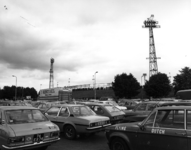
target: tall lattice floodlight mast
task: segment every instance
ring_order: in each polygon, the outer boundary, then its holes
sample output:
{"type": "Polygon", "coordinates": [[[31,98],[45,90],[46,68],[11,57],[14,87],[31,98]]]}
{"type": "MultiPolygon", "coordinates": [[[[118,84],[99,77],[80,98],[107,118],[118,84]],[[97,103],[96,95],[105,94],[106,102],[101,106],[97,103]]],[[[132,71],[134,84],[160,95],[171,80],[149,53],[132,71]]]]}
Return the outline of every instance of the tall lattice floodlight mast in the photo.
{"type": "Polygon", "coordinates": [[[51,62],[50,69],[50,77],[49,84],[49,88],[54,88],[54,80],[53,67],[54,59],[52,57],[50,61],[51,62]]]}
{"type": "Polygon", "coordinates": [[[145,28],[149,28],[149,58],[146,59],[149,59],[149,77],[151,77],[153,75],[158,73],[157,59],[161,59],[156,57],[155,45],[154,41],[153,28],[160,28],[160,26],[155,24],[158,24],[158,21],[153,20],[154,16],[155,15],[151,15],[151,17],[144,21],[144,26],[141,27],[145,28]]]}

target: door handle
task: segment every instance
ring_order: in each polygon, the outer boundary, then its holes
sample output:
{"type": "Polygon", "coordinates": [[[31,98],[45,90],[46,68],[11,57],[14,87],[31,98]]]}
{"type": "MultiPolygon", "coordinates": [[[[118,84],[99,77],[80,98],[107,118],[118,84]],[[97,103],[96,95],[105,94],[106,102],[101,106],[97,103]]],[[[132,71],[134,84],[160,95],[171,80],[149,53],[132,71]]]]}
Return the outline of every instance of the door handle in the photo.
{"type": "Polygon", "coordinates": [[[178,135],[185,136],[187,134],[185,133],[176,132],[175,134],[178,135]]]}

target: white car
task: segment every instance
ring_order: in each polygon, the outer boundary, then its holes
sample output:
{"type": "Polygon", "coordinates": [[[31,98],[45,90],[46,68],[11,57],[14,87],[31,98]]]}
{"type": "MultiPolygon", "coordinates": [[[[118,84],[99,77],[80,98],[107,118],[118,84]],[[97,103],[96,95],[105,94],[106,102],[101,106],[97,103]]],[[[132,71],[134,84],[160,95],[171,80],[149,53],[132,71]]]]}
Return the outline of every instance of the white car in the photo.
{"type": "Polygon", "coordinates": [[[127,111],[127,108],[124,106],[120,106],[114,101],[100,101],[97,103],[107,104],[112,105],[123,111],[127,111]]]}

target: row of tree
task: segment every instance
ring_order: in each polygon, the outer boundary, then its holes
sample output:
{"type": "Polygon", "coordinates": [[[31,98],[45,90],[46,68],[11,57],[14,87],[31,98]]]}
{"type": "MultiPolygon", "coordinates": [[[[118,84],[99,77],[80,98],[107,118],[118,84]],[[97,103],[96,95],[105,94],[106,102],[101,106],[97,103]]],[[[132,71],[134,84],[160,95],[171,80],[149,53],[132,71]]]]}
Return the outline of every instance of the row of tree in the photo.
{"type": "MultiPolygon", "coordinates": [[[[167,74],[161,73],[159,73],[150,77],[150,79],[146,81],[144,86],[142,87],[138,81],[136,79],[131,73],[128,75],[125,73],[119,74],[114,77],[114,82],[112,82],[112,88],[114,91],[116,97],[121,98],[131,98],[139,94],[143,91],[145,92],[147,97],[160,98],[167,97],[171,91],[175,94],[178,90],[191,89],[191,70],[189,67],[185,67],[175,76],[174,77],[172,85],[167,74]]],[[[28,88],[18,87],[16,88],[15,86],[9,87],[10,86],[6,86],[2,89],[0,89],[0,99],[15,99],[15,87],[16,89],[16,95],[17,99],[24,99],[28,96],[31,96],[32,99],[37,99],[38,95],[36,90],[33,88],[26,87],[28,88]]]]}
{"type": "Polygon", "coordinates": [[[185,67],[175,76],[174,77],[173,82],[171,85],[169,77],[164,73],[159,73],[155,75],[151,76],[149,80],[146,80],[145,85],[142,87],[138,81],[134,77],[131,73],[128,75],[125,73],[119,74],[121,75],[116,75],[114,79],[114,82],[112,82],[112,86],[116,97],[121,98],[130,98],[134,97],[144,90],[144,91],[149,99],[151,97],[156,98],[160,98],[167,97],[171,91],[175,95],[178,90],[191,89],[191,70],[189,67],[185,67]]]}
{"type": "Polygon", "coordinates": [[[17,88],[14,86],[10,87],[8,86],[4,86],[3,89],[0,89],[0,99],[2,99],[15,100],[15,96],[17,100],[27,99],[25,98],[30,97],[33,99],[37,99],[38,95],[36,90],[33,88],[26,87],[28,88],[21,87],[17,87],[17,88]]]}

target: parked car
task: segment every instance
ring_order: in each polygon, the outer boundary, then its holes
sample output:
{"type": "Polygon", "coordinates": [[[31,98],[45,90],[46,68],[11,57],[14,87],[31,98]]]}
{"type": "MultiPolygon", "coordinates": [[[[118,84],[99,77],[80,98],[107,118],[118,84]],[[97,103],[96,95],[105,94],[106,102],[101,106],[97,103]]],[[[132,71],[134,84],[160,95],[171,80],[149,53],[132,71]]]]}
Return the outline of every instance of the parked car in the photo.
{"type": "Polygon", "coordinates": [[[174,106],[191,106],[191,100],[190,102],[188,101],[189,102],[184,101],[180,102],[181,101],[151,101],[149,102],[145,102],[141,103],[138,105],[137,106],[132,112],[129,112],[129,113],[126,117],[123,122],[125,123],[128,122],[135,122],[144,120],[153,109],[157,107],[174,106]]]}
{"type": "Polygon", "coordinates": [[[124,106],[128,109],[126,110],[133,110],[136,106],[137,105],[141,102],[139,101],[133,100],[127,100],[129,101],[124,101],[124,102],[119,104],[120,106],[124,106]]]}
{"type": "Polygon", "coordinates": [[[125,113],[121,110],[114,106],[108,104],[94,103],[86,102],[85,105],[90,107],[96,114],[102,116],[106,116],[110,118],[111,125],[112,124],[114,124],[123,122],[124,117],[125,113]]]}
{"type": "Polygon", "coordinates": [[[152,110],[160,105],[161,104],[166,102],[154,101],[147,101],[149,102],[144,102],[140,103],[137,105],[136,106],[132,111],[127,112],[125,118],[123,122],[125,123],[130,122],[135,122],[144,120],[152,110]]]}
{"type": "Polygon", "coordinates": [[[11,150],[18,149],[24,149],[39,148],[43,150],[44,150],[50,145],[53,143],[57,142],[60,138],[59,137],[59,130],[58,126],[49,121],[39,110],[33,107],[23,106],[5,106],[7,107],[0,106],[0,140],[0,149],[13,149],[11,150]]]}
{"type": "Polygon", "coordinates": [[[106,128],[106,135],[108,142],[108,144],[111,150],[140,150],[144,149],[173,150],[186,150],[190,149],[191,145],[190,141],[191,131],[191,106],[171,106],[167,107],[159,107],[154,109],[144,121],[140,122],[130,123],[126,123],[114,125],[106,128]]]}
{"type": "Polygon", "coordinates": [[[45,113],[45,111],[53,105],[58,105],[54,103],[45,102],[40,104],[39,104],[37,108],[43,113],[45,113]]]}
{"type": "Polygon", "coordinates": [[[114,106],[121,110],[125,112],[127,111],[127,108],[123,106],[119,106],[115,101],[98,101],[98,103],[106,104],[114,106]]]}
{"type": "Polygon", "coordinates": [[[101,96],[100,101],[113,101],[115,100],[111,97],[102,97],[101,96]]]}
{"type": "Polygon", "coordinates": [[[77,135],[88,134],[94,133],[105,130],[105,127],[111,125],[108,117],[100,116],[96,115],[89,107],[83,105],[73,104],[65,104],[61,105],[58,105],[52,106],[46,111],[45,115],[53,122],[59,126],[61,132],[63,132],[66,138],[69,139],[75,139],[77,135]]]}

